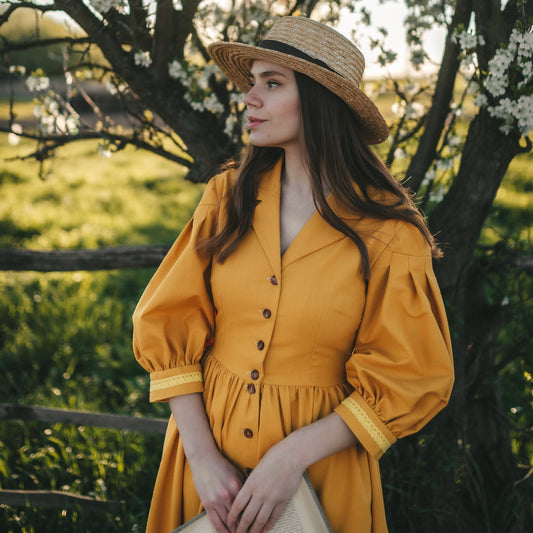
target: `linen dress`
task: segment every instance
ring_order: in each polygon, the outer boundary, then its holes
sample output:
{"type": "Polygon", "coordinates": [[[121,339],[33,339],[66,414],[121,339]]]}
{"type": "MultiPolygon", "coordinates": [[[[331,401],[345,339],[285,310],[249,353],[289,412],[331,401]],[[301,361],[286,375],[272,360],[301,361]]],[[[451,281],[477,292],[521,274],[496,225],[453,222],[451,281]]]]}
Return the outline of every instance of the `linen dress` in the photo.
{"type": "MultiPolygon", "coordinates": [[[[395,220],[382,221],[350,215],[330,196],[327,202],[364,237],[370,254],[371,277],[366,283],[360,272],[360,254],[353,242],[314,213],[282,256],[280,252],[280,162],[261,178],[252,228],[235,252],[221,265],[197,253],[197,243],[220,228],[216,207],[232,182],[233,170],[216,176],[208,184],[193,217],[178,238],[147,287],[134,313],[134,352],[141,365],[151,373],[150,401],[163,401],[173,396],[201,391],[213,434],[221,452],[242,470],[254,468],[268,449],[293,431],[335,411],[356,435],[358,444],[315,463],[307,471],[334,533],[385,533],[387,529],[378,460],[397,439],[417,431],[447,404],[454,378],[449,333],[442,299],[433,273],[430,249],[420,232],[410,224],[395,220]]],[[[202,510],[174,421],[170,418],[147,525],[147,532],[167,533],[202,510]]]]}

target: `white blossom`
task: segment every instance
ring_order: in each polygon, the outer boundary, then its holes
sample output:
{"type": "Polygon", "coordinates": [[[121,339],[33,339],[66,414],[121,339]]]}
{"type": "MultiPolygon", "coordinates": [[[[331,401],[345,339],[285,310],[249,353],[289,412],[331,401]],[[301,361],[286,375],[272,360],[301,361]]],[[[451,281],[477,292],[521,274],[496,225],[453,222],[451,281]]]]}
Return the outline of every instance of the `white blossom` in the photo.
{"type": "Polygon", "coordinates": [[[472,33],[467,30],[458,31],[452,36],[452,40],[458,44],[463,52],[470,51],[474,49],[478,46],[483,46],[485,43],[483,36],[472,33]]]}
{"type": "Polygon", "coordinates": [[[500,130],[508,135],[516,125],[522,135],[528,135],[533,128],[533,100],[528,87],[533,76],[533,33],[522,33],[515,28],[511,34],[507,47],[497,50],[494,56],[488,63],[488,74],[483,84],[484,89],[492,98],[493,105],[489,105],[489,99],[485,93],[477,96],[474,103],[482,108],[486,106],[491,116],[501,121],[500,130]],[[512,99],[509,94],[516,95],[512,99]]]}
{"type": "Polygon", "coordinates": [[[188,70],[184,68],[180,62],[176,60],[169,64],[169,76],[174,79],[178,79],[182,84],[187,85],[188,80],[189,76],[188,70]]]}
{"type": "Polygon", "coordinates": [[[453,168],[454,163],[452,159],[439,159],[436,163],[435,165],[436,169],[441,170],[447,170],[451,168],[453,168]]]}
{"type": "Polygon", "coordinates": [[[50,79],[42,74],[32,73],[26,80],[26,85],[28,89],[32,92],[44,91],[49,88],[50,83],[50,79]]]}
{"type": "Polygon", "coordinates": [[[429,196],[429,200],[433,202],[438,203],[444,198],[445,191],[445,187],[441,186],[436,191],[432,191],[429,196]]]}
{"type": "Polygon", "coordinates": [[[148,51],[144,51],[142,52],[136,52],[134,55],[134,59],[135,65],[144,67],[146,68],[150,66],[152,62],[152,60],[148,51]]]}
{"type": "Polygon", "coordinates": [[[20,136],[12,132],[11,131],[8,135],[8,144],[15,146],[19,144],[20,140],[20,136]]]}
{"type": "Polygon", "coordinates": [[[394,153],[394,157],[399,160],[404,159],[406,156],[406,152],[401,148],[397,148],[394,153]]]}
{"type": "Polygon", "coordinates": [[[505,133],[510,133],[516,120],[519,131],[524,135],[528,135],[533,128],[533,99],[529,96],[523,95],[518,100],[514,101],[507,97],[500,100],[498,104],[494,106],[489,106],[488,110],[491,116],[495,118],[500,119],[503,123],[500,129],[505,133]]]}
{"type": "Polygon", "coordinates": [[[26,67],[22,65],[10,65],[9,70],[10,73],[14,74],[18,74],[22,76],[25,76],[26,72],[26,67]]]}
{"type": "Polygon", "coordinates": [[[471,32],[467,30],[456,31],[452,37],[452,40],[458,44],[461,50],[462,59],[461,64],[462,69],[468,71],[477,66],[477,62],[476,49],[485,44],[484,37],[471,32]]]}
{"type": "Polygon", "coordinates": [[[224,111],[224,107],[218,100],[215,94],[211,92],[210,96],[205,99],[204,98],[204,103],[205,109],[214,114],[221,113],[224,111]]]}
{"type": "Polygon", "coordinates": [[[122,0],[90,0],[90,3],[94,9],[103,14],[107,13],[110,9],[114,8],[119,9],[121,8],[123,4],[122,0]]]}
{"type": "Polygon", "coordinates": [[[474,105],[476,105],[478,107],[483,107],[487,106],[488,102],[487,96],[485,94],[481,93],[477,95],[474,101],[474,105]]]}
{"type": "Polygon", "coordinates": [[[101,145],[99,145],[98,148],[98,154],[103,157],[108,158],[110,158],[112,154],[110,150],[101,145]]]}
{"type": "Polygon", "coordinates": [[[463,141],[461,137],[451,135],[447,140],[447,144],[452,148],[458,148],[461,146],[463,141]]]}
{"type": "Polygon", "coordinates": [[[237,119],[234,114],[230,114],[226,119],[225,124],[224,133],[229,136],[233,135],[234,128],[236,123],[237,123],[237,119]]]}
{"type": "Polygon", "coordinates": [[[421,186],[426,186],[435,179],[435,174],[436,174],[434,169],[431,169],[425,172],[424,178],[422,181],[421,186]]]}
{"type": "Polygon", "coordinates": [[[423,105],[417,102],[410,102],[406,103],[403,99],[400,103],[396,102],[392,104],[391,109],[394,115],[398,118],[400,118],[404,116],[408,119],[416,119],[422,116],[424,112],[424,108],[423,105]]]}
{"type": "Polygon", "coordinates": [[[127,89],[127,84],[123,83],[118,84],[111,82],[107,82],[106,84],[106,88],[108,92],[112,95],[115,95],[124,93],[127,89]]]}

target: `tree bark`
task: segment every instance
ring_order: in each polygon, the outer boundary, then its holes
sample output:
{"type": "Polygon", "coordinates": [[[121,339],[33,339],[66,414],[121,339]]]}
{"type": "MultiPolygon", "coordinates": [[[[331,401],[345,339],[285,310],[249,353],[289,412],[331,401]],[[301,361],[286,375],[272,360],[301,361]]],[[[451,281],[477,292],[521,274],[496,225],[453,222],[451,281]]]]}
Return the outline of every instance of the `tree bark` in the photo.
{"type": "Polygon", "coordinates": [[[179,84],[169,80],[165,81],[157,80],[150,69],[134,65],[133,54],[124,50],[114,31],[105,25],[79,0],[56,0],[55,5],[66,13],[82,27],[100,49],[118,76],[124,80],[146,108],[150,109],[155,113],[174,131],[178,132],[194,162],[188,173],[187,178],[194,182],[205,182],[218,170],[220,163],[236,154],[239,147],[224,134],[224,120],[208,112],[195,112],[184,100],[183,88],[179,84]]]}
{"type": "Polygon", "coordinates": [[[406,184],[414,191],[418,190],[430,165],[435,159],[437,148],[450,108],[450,103],[452,99],[455,81],[460,62],[459,58],[460,48],[453,38],[456,29],[460,26],[468,27],[472,9],[472,0],[458,0],[455,13],[448,31],[443,57],[436,85],[431,108],[427,117],[425,128],[415,154],[411,160],[406,173],[407,179],[406,184]]]}
{"type": "Polygon", "coordinates": [[[436,270],[442,290],[446,293],[451,302],[455,302],[455,294],[461,285],[462,276],[466,273],[485,220],[494,201],[498,189],[512,159],[522,151],[519,144],[519,135],[516,130],[508,136],[499,131],[499,122],[489,116],[487,110],[481,110],[471,123],[464,147],[459,170],[450,189],[443,200],[435,209],[429,219],[430,230],[436,235],[445,252],[443,259],[437,263],[436,270]]]}

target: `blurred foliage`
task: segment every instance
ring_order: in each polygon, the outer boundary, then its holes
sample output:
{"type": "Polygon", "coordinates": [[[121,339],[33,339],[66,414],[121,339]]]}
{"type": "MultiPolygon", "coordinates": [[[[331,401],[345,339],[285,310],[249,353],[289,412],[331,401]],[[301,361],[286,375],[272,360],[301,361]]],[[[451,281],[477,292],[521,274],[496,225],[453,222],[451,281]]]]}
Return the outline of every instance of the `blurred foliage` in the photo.
{"type": "MultiPolygon", "coordinates": [[[[0,272],[0,378],[1,402],[157,417],[168,417],[167,405],[148,403],[148,376],[134,359],[131,347],[131,313],[154,268],[122,271],[54,273],[0,272]]],[[[68,158],[57,157],[45,181],[39,179],[28,162],[4,160],[14,153],[2,137],[0,157],[4,162],[0,177],[3,201],[0,206],[1,245],[30,248],[83,247],[124,244],[171,243],[191,215],[204,187],[183,181],[179,167],[146,153],[127,151],[108,159],[98,155],[96,142],[68,146],[68,158]]],[[[122,502],[116,513],[102,514],[80,509],[42,509],[3,507],[0,511],[0,531],[19,532],[142,531],[160,458],[163,436],[32,422],[3,421],[0,425],[0,489],[60,490],[122,502]]]]}

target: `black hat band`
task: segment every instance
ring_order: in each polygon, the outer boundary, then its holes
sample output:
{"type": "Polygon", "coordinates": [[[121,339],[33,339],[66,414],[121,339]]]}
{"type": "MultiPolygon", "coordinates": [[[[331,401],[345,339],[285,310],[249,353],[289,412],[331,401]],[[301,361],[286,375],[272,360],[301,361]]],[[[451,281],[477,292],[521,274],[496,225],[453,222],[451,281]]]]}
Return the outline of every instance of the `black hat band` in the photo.
{"type": "Polygon", "coordinates": [[[272,50],[287,54],[297,58],[302,59],[324,68],[336,74],[341,75],[322,61],[311,56],[292,46],[285,43],[273,40],[262,40],[257,46],[261,48],[272,50]]]}

